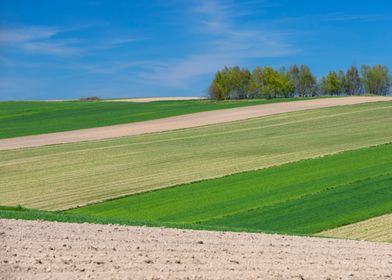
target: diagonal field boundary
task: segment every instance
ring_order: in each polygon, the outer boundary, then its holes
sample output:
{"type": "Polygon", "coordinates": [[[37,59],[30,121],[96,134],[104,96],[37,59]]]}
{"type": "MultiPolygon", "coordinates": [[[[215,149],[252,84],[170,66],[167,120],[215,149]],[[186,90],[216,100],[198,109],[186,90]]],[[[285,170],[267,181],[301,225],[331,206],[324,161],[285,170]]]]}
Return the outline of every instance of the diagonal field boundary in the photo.
{"type": "Polygon", "coordinates": [[[213,124],[223,123],[259,117],[282,113],[305,110],[347,105],[351,105],[371,102],[388,101],[392,101],[392,97],[385,97],[381,96],[375,97],[357,97],[328,98],[324,99],[308,100],[293,102],[287,102],[272,104],[258,105],[239,108],[227,109],[197,113],[141,122],[78,130],[29,136],[10,138],[0,140],[0,150],[8,150],[57,144],[97,140],[159,132],[195,127],[213,124]]]}

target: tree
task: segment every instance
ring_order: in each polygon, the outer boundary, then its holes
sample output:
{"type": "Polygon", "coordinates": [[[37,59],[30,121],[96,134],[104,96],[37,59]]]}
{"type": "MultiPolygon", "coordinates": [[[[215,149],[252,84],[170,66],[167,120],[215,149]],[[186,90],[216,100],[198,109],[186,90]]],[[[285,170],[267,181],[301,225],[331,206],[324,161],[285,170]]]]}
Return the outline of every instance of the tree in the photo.
{"type": "Polygon", "coordinates": [[[222,100],[223,99],[243,99],[248,97],[248,91],[250,76],[250,71],[244,68],[242,70],[238,67],[225,67],[224,69],[217,72],[214,79],[211,83],[209,90],[209,94],[210,98],[222,100]]]}
{"type": "Polygon", "coordinates": [[[279,79],[278,83],[279,89],[278,88],[279,95],[284,97],[286,98],[291,97],[295,95],[295,82],[294,80],[290,74],[290,72],[286,71],[283,67],[279,72],[279,79]]]}
{"type": "Polygon", "coordinates": [[[214,79],[211,83],[208,92],[210,100],[211,99],[216,100],[220,100],[224,99],[223,96],[223,92],[222,92],[216,79],[214,79]]]}
{"type": "Polygon", "coordinates": [[[362,65],[362,81],[364,85],[366,92],[370,94],[381,95],[385,95],[389,94],[391,86],[391,78],[389,75],[389,71],[387,66],[377,65],[373,67],[366,65],[362,65]]]}
{"type": "Polygon", "coordinates": [[[345,77],[344,90],[346,95],[359,95],[362,91],[362,84],[358,69],[354,66],[351,66],[351,68],[347,70],[345,77]]]}
{"type": "Polygon", "coordinates": [[[345,91],[346,83],[346,76],[344,71],[340,70],[339,69],[338,75],[337,73],[339,84],[340,84],[339,88],[338,95],[345,94],[346,94],[346,89],[345,91]]]}
{"type": "Polygon", "coordinates": [[[252,74],[250,82],[249,89],[251,97],[260,97],[269,99],[279,97],[288,97],[294,95],[295,90],[294,83],[290,76],[288,72],[283,68],[279,71],[271,67],[256,67],[252,74]]]}
{"type": "Polygon", "coordinates": [[[256,67],[252,73],[247,68],[233,67],[225,67],[221,70],[217,71],[214,78],[209,87],[209,97],[212,99],[222,100],[226,99],[269,98],[298,96],[302,97],[313,96],[320,94],[337,95],[345,94],[348,95],[355,95],[362,94],[365,88],[367,93],[381,95],[385,95],[389,94],[392,86],[392,78],[389,76],[388,67],[380,65],[372,66],[363,65],[361,70],[362,74],[362,79],[356,66],[353,66],[345,72],[343,71],[331,71],[318,82],[316,78],[309,67],[305,65],[298,67],[294,65],[287,71],[284,67],[278,70],[272,67],[267,66],[263,67],[256,67]]]}
{"type": "Polygon", "coordinates": [[[221,71],[217,71],[214,79],[211,83],[210,87],[209,88],[209,97],[212,99],[222,100],[227,98],[228,94],[228,90],[227,88],[223,70],[221,71]]]}
{"type": "Polygon", "coordinates": [[[236,66],[236,67],[227,68],[227,85],[229,93],[229,99],[243,99],[248,97],[248,92],[250,77],[251,76],[249,70],[245,68],[240,69],[240,68],[236,66]]]}
{"type": "Polygon", "coordinates": [[[288,74],[290,78],[293,82],[294,86],[294,95],[299,95],[299,91],[300,75],[300,71],[297,65],[292,65],[289,70],[288,73],[288,74]]]}
{"type": "Polygon", "coordinates": [[[312,73],[309,67],[305,65],[301,65],[299,69],[298,91],[298,95],[302,97],[308,96],[312,96],[316,95],[317,89],[317,80],[315,76],[312,73]]]}
{"type": "Polygon", "coordinates": [[[327,75],[326,77],[322,78],[321,87],[321,93],[325,95],[338,95],[342,93],[344,89],[343,84],[344,86],[344,80],[342,80],[344,76],[345,75],[341,73],[339,74],[334,71],[330,71],[327,75]]]}

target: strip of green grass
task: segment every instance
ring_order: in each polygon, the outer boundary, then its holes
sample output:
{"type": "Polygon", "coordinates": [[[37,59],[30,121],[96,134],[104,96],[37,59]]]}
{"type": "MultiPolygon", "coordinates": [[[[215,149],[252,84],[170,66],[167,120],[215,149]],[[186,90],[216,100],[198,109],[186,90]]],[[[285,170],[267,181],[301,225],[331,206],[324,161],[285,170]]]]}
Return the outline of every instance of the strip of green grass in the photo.
{"type": "Polygon", "coordinates": [[[381,102],[349,106],[345,106],[289,113],[238,122],[132,137],[126,137],[104,141],[77,143],[0,152],[0,205],[15,205],[20,204],[25,207],[49,210],[61,210],[126,195],[188,183],[205,179],[221,177],[226,175],[268,167],[333,153],[392,142],[392,102],[381,102]]]}
{"type": "Polygon", "coordinates": [[[237,228],[191,224],[166,223],[153,221],[138,221],[129,219],[113,218],[99,217],[93,216],[69,214],[60,212],[56,212],[37,210],[17,207],[13,207],[5,206],[7,207],[0,206],[0,219],[36,220],[71,223],[75,223],[104,224],[136,226],[164,227],[169,228],[200,230],[225,231],[239,232],[272,233],[279,233],[283,234],[283,232],[277,232],[261,231],[253,229],[237,228]]]}
{"type": "Polygon", "coordinates": [[[164,101],[144,103],[122,102],[90,102],[74,101],[54,102],[32,101],[8,101],[0,102],[0,139],[14,137],[72,130],[97,127],[156,119],[198,112],[239,107],[271,103],[301,100],[305,99],[293,98],[288,99],[256,100],[221,101],[219,102],[204,100],[174,101],[164,101]]]}
{"type": "MultiPolygon", "coordinates": [[[[350,188],[343,197],[347,200],[347,208],[354,200],[363,198],[364,191],[357,193],[356,191],[370,186],[372,181],[377,185],[379,177],[392,172],[392,144],[346,152],[315,159],[302,161],[262,170],[237,174],[217,179],[209,180],[162,190],[135,195],[70,210],[67,212],[82,215],[90,215],[141,220],[152,220],[162,222],[189,223],[198,223],[212,225],[227,226],[233,228],[252,228],[256,230],[266,230],[292,232],[313,233],[331,226],[337,226],[356,218],[364,219],[368,215],[372,216],[382,214],[371,210],[372,205],[364,204],[365,210],[357,217],[348,215],[356,209],[346,208],[348,214],[341,217],[337,215],[334,220],[329,219],[317,212],[310,209],[313,205],[304,208],[300,205],[313,195],[320,201],[320,207],[326,207],[336,196],[330,196],[335,192],[340,193],[340,189],[350,188]],[[249,211],[263,207],[271,207],[270,213],[271,219],[264,219],[263,210],[249,211]],[[280,213],[288,218],[281,221],[280,213]],[[302,216],[303,222],[294,226],[302,216]],[[324,201],[319,196],[327,196],[324,201]],[[359,179],[367,183],[358,183],[359,179]],[[318,224],[313,218],[319,218],[318,224]],[[292,206],[293,201],[300,201],[292,206]],[[299,219],[295,218],[298,211],[299,219]],[[287,210],[285,211],[287,201],[287,210]],[[305,215],[308,210],[309,214],[305,215]]],[[[386,193],[384,197],[375,196],[371,201],[376,202],[380,198],[386,199],[387,205],[392,206],[392,194],[386,193]]],[[[392,210],[384,207],[375,209],[381,211],[392,210]]],[[[342,208],[337,208],[336,214],[343,212],[342,208]]]]}
{"type": "Polygon", "coordinates": [[[313,234],[324,230],[333,228],[367,219],[376,216],[392,212],[392,175],[388,174],[380,177],[368,179],[363,181],[346,185],[297,199],[280,203],[271,207],[267,207],[244,212],[214,220],[208,221],[204,224],[210,225],[245,228],[252,228],[261,230],[276,231],[281,231],[291,233],[313,234]]]}

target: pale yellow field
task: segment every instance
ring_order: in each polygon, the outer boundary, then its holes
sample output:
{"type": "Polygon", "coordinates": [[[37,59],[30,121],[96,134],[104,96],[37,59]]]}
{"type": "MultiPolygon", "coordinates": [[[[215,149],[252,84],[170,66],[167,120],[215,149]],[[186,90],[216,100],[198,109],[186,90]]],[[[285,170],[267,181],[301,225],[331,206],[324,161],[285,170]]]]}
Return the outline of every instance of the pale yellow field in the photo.
{"type": "Polygon", "coordinates": [[[387,214],[382,216],[370,219],[338,228],[322,232],[317,235],[321,236],[325,236],[343,238],[358,239],[362,240],[375,241],[388,242],[392,242],[392,214],[387,214]]]}

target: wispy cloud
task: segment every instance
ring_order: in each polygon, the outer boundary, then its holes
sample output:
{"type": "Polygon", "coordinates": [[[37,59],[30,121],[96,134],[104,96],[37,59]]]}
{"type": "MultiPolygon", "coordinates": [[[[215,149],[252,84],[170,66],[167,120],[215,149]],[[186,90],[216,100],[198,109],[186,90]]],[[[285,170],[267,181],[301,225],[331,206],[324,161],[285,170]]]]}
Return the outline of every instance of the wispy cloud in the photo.
{"type": "Polygon", "coordinates": [[[146,39],[144,37],[127,35],[123,36],[109,37],[105,36],[93,38],[93,43],[91,40],[79,39],[73,32],[85,29],[93,28],[95,24],[83,24],[79,26],[64,27],[48,26],[34,26],[12,27],[4,27],[0,28],[0,47],[7,48],[18,49],[28,53],[50,55],[63,56],[78,55],[89,52],[106,50],[115,48],[146,39]]]}
{"type": "Polygon", "coordinates": [[[216,1],[203,1],[190,11],[196,15],[195,28],[201,34],[207,35],[204,50],[191,54],[181,59],[165,61],[161,61],[158,67],[153,67],[149,71],[141,72],[140,77],[148,82],[152,82],[172,87],[183,88],[192,87],[194,81],[203,76],[212,74],[225,65],[241,64],[250,59],[285,56],[293,53],[297,51],[284,41],[283,35],[278,32],[270,30],[265,30],[261,27],[257,25],[251,26],[243,26],[236,24],[234,19],[248,14],[249,12],[245,9],[241,9],[228,2],[216,1]]]}
{"type": "Polygon", "coordinates": [[[340,22],[345,22],[349,23],[355,21],[377,21],[387,19],[391,19],[391,15],[377,14],[371,13],[367,14],[343,13],[328,13],[324,14],[320,14],[306,15],[294,17],[280,17],[274,21],[284,24],[296,22],[304,22],[308,23],[310,22],[313,24],[317,23],[340,22]]]}
{"type": "Polygon", "coordinates": [[[147,39],[146,37],[138,36],[123,36],[125,37],[120,37],[108,38],[102,42],[98,42],[96,46],[95,45],[95,49],[101,49],[101,50],[117,48],[137,42],[142,41],[147,39]]]}
{"type": "Polygon", "coordinates": [[[0,45],[13,45],[26,42],[39,40],[46,39],[50,38],[61,32],[59,28],[55,27],[41,27],[32,26],[28,27],[19,27],[15,28],[9,27],[8,28],[4,27],[0,28],[0,45]]]}
{"type": "Polygon", "coordinates": [[[79,54],[82,52],[81,48],[71,46],[65,42],[28,42],[24,44],[23,44],[22,48],[27,51],[31,53],[36,53],[50,55],[72,55],[79,54]]]}
{"type": "Polygon", "coordinates": [[[81,49],[75,46],[75,40],[65,39],[67,40],[56,38],[56,37],[66,32],[66,29],[57,27],[47,26],[27,26],[23,27],[4,27],[0,29],[0,45],[14,49],[19,49],[29,53],[37,53],[51,55],[70,55],[80,53],[81,49]]]}
{"type": "Polygon", "coordinates": [[[321,15],[321,20],[324,21],[331,21],[329,22],[338,21],[374,21],[381,20],[385,18],[385,15],[377,14],[351,14],[335,13],[333,14],[329,14],[322,16],[321,15]]]}

